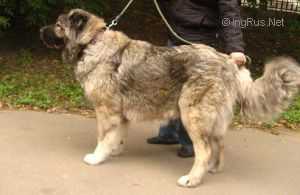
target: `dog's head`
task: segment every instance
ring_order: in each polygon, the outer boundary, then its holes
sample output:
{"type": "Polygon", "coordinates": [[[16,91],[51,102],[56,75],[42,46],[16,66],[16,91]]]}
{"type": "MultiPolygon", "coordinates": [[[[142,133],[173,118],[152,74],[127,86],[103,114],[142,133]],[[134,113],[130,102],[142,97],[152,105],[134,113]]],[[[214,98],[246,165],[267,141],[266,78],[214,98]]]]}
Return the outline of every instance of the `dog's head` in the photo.
{"type": "Polygon", "coordinates": [[[81,49],[91,42],[97,34],[105,29],[106,25],[103,19],[96,16],[86,11],[79,9],[73,9],[67,14],[63,14],[59,16],[55,24],[43,27],[40,31],[40,36],[45,45],[50,48],[60,49],[64,49],[63,56],[64,60],[73,61],[77,56],[81,49]]]}

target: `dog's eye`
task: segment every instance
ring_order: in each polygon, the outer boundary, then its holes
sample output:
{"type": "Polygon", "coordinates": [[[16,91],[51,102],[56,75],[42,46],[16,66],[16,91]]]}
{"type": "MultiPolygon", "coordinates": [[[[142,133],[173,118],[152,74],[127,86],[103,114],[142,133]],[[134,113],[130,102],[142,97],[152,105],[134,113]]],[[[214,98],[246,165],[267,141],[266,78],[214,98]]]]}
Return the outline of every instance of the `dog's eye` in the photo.
{"type": "Polygon", "coordinates": [[[64,28],[60,25],[62,24],[56,23],[56,25],[55,25],[58,31],[59,30],[64,30],[64,28]]]}

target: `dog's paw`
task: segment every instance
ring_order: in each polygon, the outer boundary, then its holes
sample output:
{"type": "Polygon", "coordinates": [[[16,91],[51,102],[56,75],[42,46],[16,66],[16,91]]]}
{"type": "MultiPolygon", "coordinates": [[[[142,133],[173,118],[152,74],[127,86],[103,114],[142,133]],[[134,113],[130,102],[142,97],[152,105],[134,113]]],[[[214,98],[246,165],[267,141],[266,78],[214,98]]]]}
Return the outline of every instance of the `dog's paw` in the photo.
{"type": "Polygon", "coordinates": [[[223,168],[216,166],[211,168],[207,171],[212,174],[221,173],[223,170],[223,168]]]}
{"type": "Polygon", "coordinates": [[[210,163],[208,167],[208,172],[212,174],[214,174],[222,172],[224,167],[223,164],[217,163],[210,163]]]}
{"type": "Polygon", "coordinates": [[[97,155],[93,153],[91,153],[86,155],[85,154],[84,161],[84,162],[90,165],[96,165],[104,161],[106,159],[104,158],[100,155],[97,155]]]}
{"type": "Polygon", "coordinates": [[[196,177],[192,177],[188,175],[187,175],[180,177],[178,181],[177,182],[178,185],[184,187],[195,187],[201,183],[201,178],[196,177]]]}
{"type": "Polygon", "coordinates": [[[215,167],[211,168],[208,170],[209,173],[214,174],[218,173],[220,171],[215,167]]]}

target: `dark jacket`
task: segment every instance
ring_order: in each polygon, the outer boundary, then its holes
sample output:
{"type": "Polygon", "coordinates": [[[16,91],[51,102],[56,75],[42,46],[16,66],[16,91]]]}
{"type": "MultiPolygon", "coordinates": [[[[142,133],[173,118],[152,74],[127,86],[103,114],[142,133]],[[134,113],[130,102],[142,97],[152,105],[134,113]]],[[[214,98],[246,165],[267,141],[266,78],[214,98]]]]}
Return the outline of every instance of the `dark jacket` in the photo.
{"type": "MultiPolygon", "coordinates": [[[[211,45],[217,42],[216,33],[223,40],[224,46],[224,50],[226,53],[237,52],[244,52],[244,44],[241,29],[238,25],[234,25],[231,21],[230,25],[222,25],[222,21],[224,18],[232,21],[241,19],[240,14],[240,5],[238,0],[160,0],[160,5],[168,20],[176,32],[185,39],[190,41],[199,42],[211,45]]],[[[171,41],[178,45],[182,43],[170,34],[171,41]]]]}

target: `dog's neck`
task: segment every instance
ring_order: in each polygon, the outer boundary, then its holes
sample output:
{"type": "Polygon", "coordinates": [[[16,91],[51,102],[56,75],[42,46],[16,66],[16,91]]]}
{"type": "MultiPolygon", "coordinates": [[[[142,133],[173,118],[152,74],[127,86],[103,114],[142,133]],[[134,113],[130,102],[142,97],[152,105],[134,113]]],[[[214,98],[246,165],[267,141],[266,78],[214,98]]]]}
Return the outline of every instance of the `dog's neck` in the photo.
{"type": "Polygon", "coordinates": [[[90,45],[95,45],[97,42],[98,41],[102,39],[104,32],[105,34],[105,29],[100,29],[98,30],[97,30],[92,38],[88,43],[84,45],[80,45],[80,51],[78,52],[77,59],[80,60],[82,59],[80,58],[82,58],[84,54],[84,50],[90,45]]]}
{"type": "Polygon", "coordinates": [[[84,80],[88,74],[94,71],[97,67],[101,65],[101,72],[102,76],[110,75],[118,69],[122,55],[124,51],[129,45],[131,41],[126,35],[120,32],[108,30],[103,32],[98,33],[90,43],[81,49],[81,57],[77,59],[79,60],[75,69],[75,73],[78,80],[84,80]]]}
{"type": "Polygon", "coordinates": [[[97,41],[102,40],[102,38],[106,30],[105,28],[100,28],[102,29],[98,29],[95,33],[94,35],[90,41],[87,45],[92,44],[96,44],[97,41]]]}

